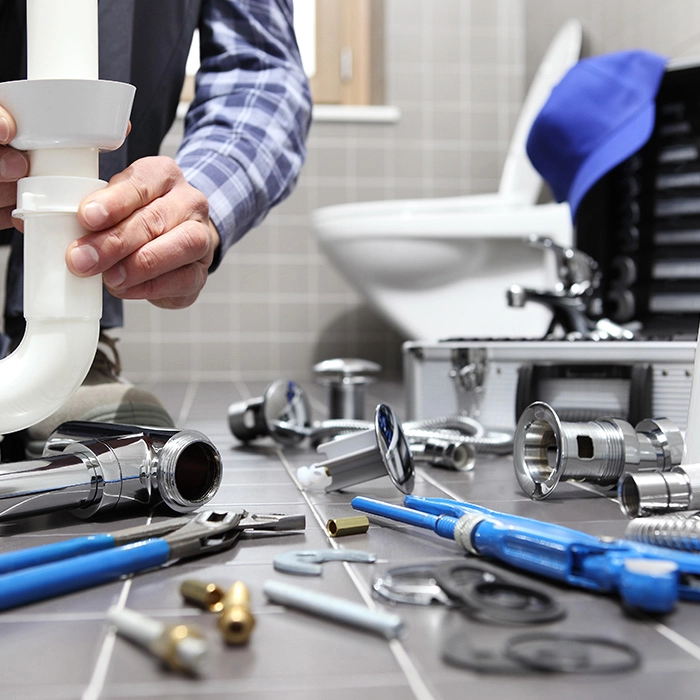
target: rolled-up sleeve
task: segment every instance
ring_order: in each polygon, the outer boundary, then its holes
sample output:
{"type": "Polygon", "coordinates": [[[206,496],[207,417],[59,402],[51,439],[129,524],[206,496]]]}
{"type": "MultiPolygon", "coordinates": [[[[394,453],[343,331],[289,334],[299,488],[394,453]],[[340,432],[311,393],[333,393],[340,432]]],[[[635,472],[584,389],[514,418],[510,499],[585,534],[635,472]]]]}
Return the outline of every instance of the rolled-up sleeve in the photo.
{"type": "Polygon", "coordinates": [[[227,249],[251,228],[260,223],[272,207],[281,201],[292,191],[306,155],[305,143],[311,119],[311,99],[294,34],[292,0],[203,0],[200,27],[201,66],[196,77],[195,97],[186,115],[184,138],[175,157],[189,183],[205,194],[209,202],[211,218],[221,237],[221,244],[211,269],[216,268],[227,249]]]}

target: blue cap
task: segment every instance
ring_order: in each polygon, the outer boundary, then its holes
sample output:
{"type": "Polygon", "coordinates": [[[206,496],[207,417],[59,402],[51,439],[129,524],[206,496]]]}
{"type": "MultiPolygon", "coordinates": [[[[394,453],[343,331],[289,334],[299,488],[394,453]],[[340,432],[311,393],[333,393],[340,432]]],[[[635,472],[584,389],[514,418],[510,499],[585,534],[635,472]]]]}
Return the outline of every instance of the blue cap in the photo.
{"type": "Polygon", "coordinates": [[[558,202],[568,200],[573,220],[581,200],[591,186],[610,170],[640,149],[651,136],[655,121],[655,100],[668,58],[647,51],[635,50],[611,53],[583,59],[573,66],[554,89],[533,123],[527,142],[527,153],[533,165],[548,183],[558,202]]]}

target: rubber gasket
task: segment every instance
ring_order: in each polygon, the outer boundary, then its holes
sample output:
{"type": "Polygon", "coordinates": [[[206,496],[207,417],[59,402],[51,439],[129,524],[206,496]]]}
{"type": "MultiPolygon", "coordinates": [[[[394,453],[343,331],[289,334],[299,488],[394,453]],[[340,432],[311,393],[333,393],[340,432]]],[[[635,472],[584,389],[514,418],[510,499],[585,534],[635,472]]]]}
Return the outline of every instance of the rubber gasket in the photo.
{"type": "Polygon", "coordinates": [[[461,632],[453,635],[445,640],[441,655],[442,660],[450,665],[482,673],[513,675],[531,674],[535,671],[524,666],[518,662],[508,657],[500,649],[489,649],[484,647],[474,648],[469,641],[473,638],[473,634],[466,632],[461,632]]]}
{"type": "Polygon", "coordinates": [[[641,664],[641,657],[634,648],[622,642],[594,636],[581,636],[556,633],[531,633],[515,636],[508,640],[502,650],[483,647],[474,648],[471,643],[474,636],[471,632],[463,631],[446,638],[441,651],[442,660],[451,665],[481,673],[508,675],[559,674],[604,674],[633,671],[641,664]],[[620,663],[595,663],[593,656],[597,650],[607,659],[614,652],[622,653],[620,663]],[[547,642],[544,646],[535,647],[533,656],[517,648],[522,644],[547,642]]]}
{"type": "Polygon", "coordinates": [[[575,635],[547,632],[539,633],[535,632],[515,636],[507,640],[503,653],[506,657],[527,668],[544,672],[604,674],[632,671],[641,665],[641,656],[635,648],[624,642],[598,636],[575,635]],[[596,651],[600,651],[604,660],[599,664],[592,656],[596,651]],[[621,658],[617,663],[609,660],[616,651],[621,658]]]}
{"type": "Polygon", "coordinates": [[[434,580],[465,614],[483,621],[507,624],[534,624],[554,621],[565,616],[566,611],[555,599],[544,591],[512,582],[489,569],[469,564],[444,566],[435,571],[434,580]],[[481,576],[473,576],[477,572],[481,572],[481,576]],[[467,578],[463,580],[465,573],[467,578]]]}
{"type": "Polygon", "coordinates": [[[491,581],[476,582],[468,588],[468,596],[481,607],[483,612],[497,620],[517,624],[534,624],[551,622],[563,618],[566,614],[566,610],[551,596],[543,591],[505,581],[491,581]]]}

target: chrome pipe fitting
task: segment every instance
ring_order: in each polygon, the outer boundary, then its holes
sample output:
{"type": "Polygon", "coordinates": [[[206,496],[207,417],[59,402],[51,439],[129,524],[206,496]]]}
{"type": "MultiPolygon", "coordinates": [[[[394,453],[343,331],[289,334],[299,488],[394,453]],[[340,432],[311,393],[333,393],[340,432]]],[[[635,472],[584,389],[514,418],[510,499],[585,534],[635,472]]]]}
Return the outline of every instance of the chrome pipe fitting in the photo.
{"type": "Polygon", "coordinates": [[[562,422],[550,405],[537,401],[524,410],[517,424],[514,437],[514,460],[516,477],[524,493],[536,501],[548,497],[561,481],[583,481],[609,487],[614,486],[625,471],[668,470],[680,464],[683,452],[683,440],[680,430],[667,419],[643,420],[634,429],[628,422],[614,418],[602,418],[596,421],[578,422],[562,422]]]}
{"type": "Polygon", "coordinates": [[[87,518],[125,506],[153,506],[162,502],[172,510],[181,513],[191,512],[210,501],[217,491],[221,482],[222,464],[220,453],[207,437],[198,431],[158,429],[100,423],[72,422],[63,424],[48,438],[42,459],[0,465],[0,521],[59,510],[69,509],[78,517],[87,518]]]}
{"type": "Polygon", "coordinates": [[[231,404],[228,410],[229,427],[234,436],[243,442],[248,442],[260,437],[270,436],[277,442],[284,446],[298,445],[309,433],[311,426],[311,409],[304,390],[293,381],[280,379],[268,386],[263,396],[248,400],[231,404]]]}
{"type": "Polygon", "coordinates": [[[372,361],[353,358],[338,358],[324,361],[314,365],[313,370],[319,382],[327,387],[329,392],[329,418],[334,419],[364,419],[365,413],[365,401],[366,387],[374,382],[381,369],[380,365],[372,361]]]}
{"type": "Polygon", "coordinates": [[[476,453],[474,446],[468,442],[431,438],[414,444],[409,438],[409,447],[414,461],[456,471],[470,471],[475,467],[476,453]]]}
{"type": "Polygon", "coordinates": [[[400,423],[389,406],[380,403],[376,408],[373,428],[341,436],[319,446],[318,451],[326,454],[327,460],[308,466],[302,466],[297,471],[297,476],[304,489],[313,485],[323,485],[326,492],[337,491],[377,478],[388,475],[395,486],[402,492],[407,494],[412,492],[415,478],[413,461],[411,450],[400,423]]]}
{"type": "Polygon", "coordinates": [[[700,463],[673,467],[669,472],[627,473],[622,476],[618,484],[618,496],[621,509],[629,517],[642,517],[682,511],[700,509],[700,463]]]}

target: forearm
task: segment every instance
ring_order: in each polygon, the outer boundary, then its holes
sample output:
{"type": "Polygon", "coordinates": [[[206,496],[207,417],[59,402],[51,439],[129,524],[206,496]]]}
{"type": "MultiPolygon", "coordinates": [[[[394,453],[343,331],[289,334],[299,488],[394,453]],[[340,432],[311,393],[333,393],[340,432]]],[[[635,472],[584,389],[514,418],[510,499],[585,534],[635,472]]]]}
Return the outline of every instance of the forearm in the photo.
{"type": "Polygon", "coordinates": [[[270,209],[291,192],[305,157],[305,143],[310,121],[311,103],[307,80],[303,72],[293,32],[291,9],[286,2],[210,0],[209,17],[201,28],[202,67],[198,74],[195,98],[186,117],[185,135],[176,159],[189,183],[205,194],[209,202],[211,219],[222,239],[213,266],[217,265],[224,252],[250,228],[260,223],[270,209]]]}

